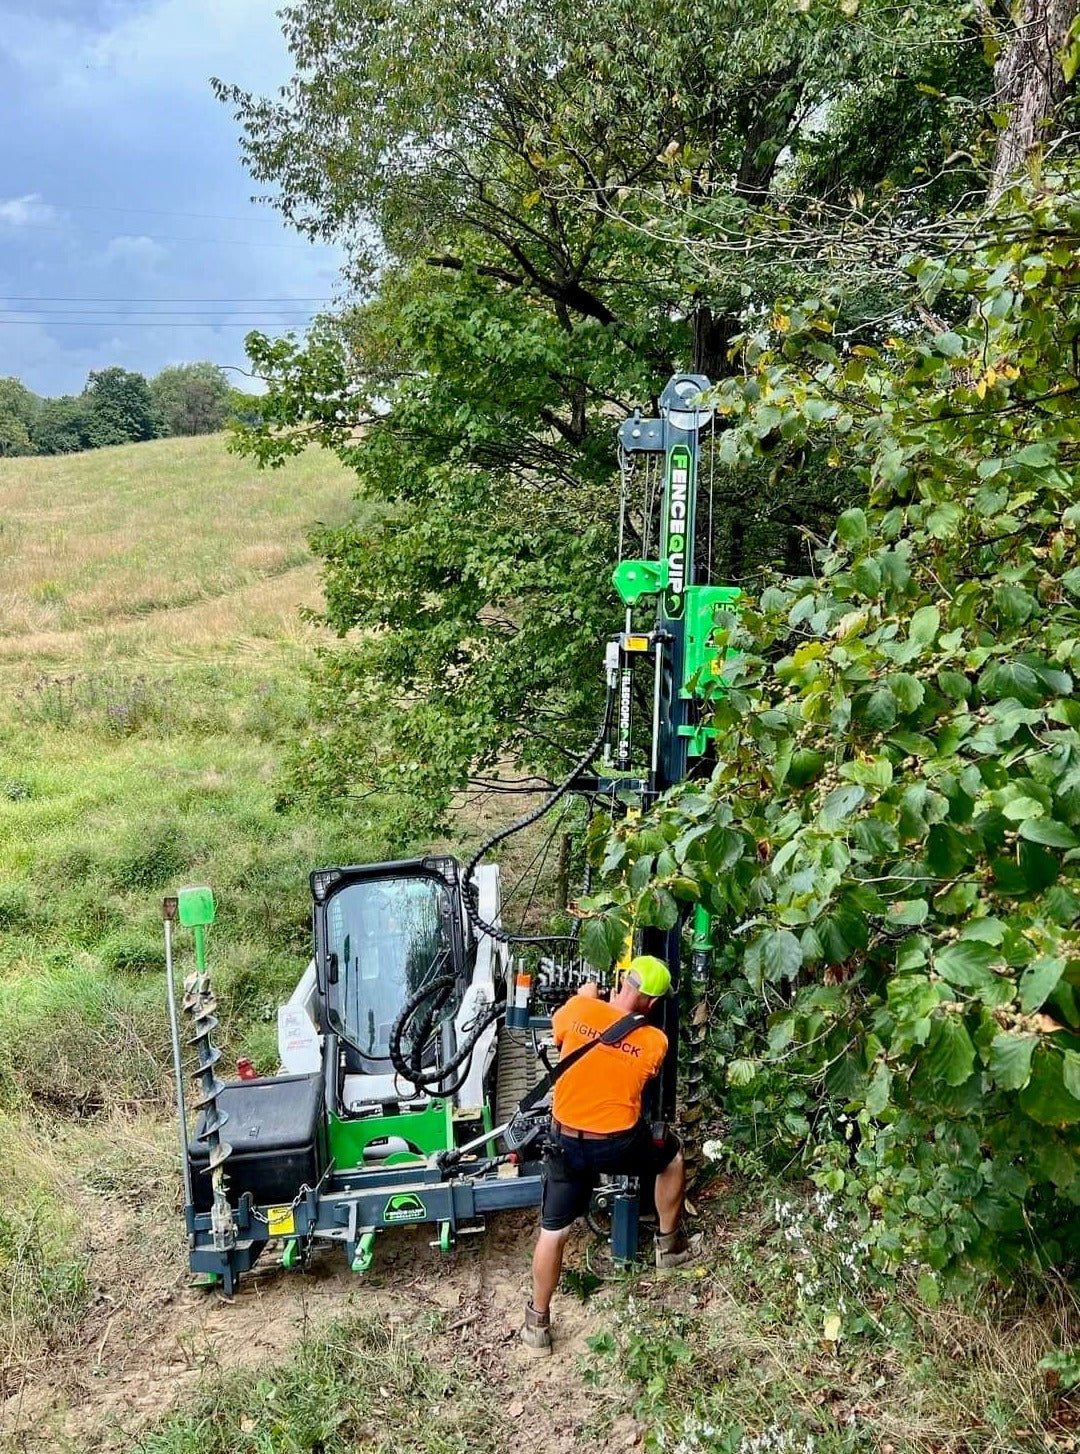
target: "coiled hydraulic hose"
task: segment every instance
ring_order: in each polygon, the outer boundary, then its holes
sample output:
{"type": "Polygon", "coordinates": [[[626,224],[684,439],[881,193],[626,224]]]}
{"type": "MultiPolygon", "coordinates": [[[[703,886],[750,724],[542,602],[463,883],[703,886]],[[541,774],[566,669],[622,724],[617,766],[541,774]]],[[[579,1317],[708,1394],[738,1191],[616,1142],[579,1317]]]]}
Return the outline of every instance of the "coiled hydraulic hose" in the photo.
{"type": "MultiPolygon", "coordinates": [[[[437,973],[442,961],[436,960],[424,984],[409,997],[392,1026],[389,1041],[389,1054],[396,1073],[419,1090],[443,1097],[455,1094],[467,1078],[474,1050],[485,1031],[506,1013],[506,1002],[496,1001],[473,1022],[461,1047],[449,1062],[425,1070],[422,1061],[437,1016],[451,995],[456,983],[456,975],[437,973]],[[407,1057],[402,1044],[413,1016],[418,1016],[410,1034],[410,1048],[407,1057]],[[461,1072],[450,1082],[455,1071],[461,1072]]],[[[566,795],[605,741],[610,730],[615,694],[609,683],[602,725],[584,753],[575,763],[567,777],[540,806],[492,836],[479,847],[463,871],[463,905],[473,928],[502,943],[528,942],[530,936],[514,935],[480,918],[471,881],[478,863],[495,846],[538,820],[566,795]]]]}
{"type": "Polygon", "coordinates": [[[420,1090],[443,1097],[453,1095],[467,1078],[473,1052],[483,1033],[505,1013],[505,1003],[495,1002],[471,1025],[465,1042],[449,1062],[426,1069],[422,1065],[423,1055],[435,1017],[448,999],[457,981],[453,973],[429,980],[409,998],[392,1026],[389,1041],[389,1054],[396,1073],[420,1090]],[[420,1016],[411,1039],[410,1051],[407,1058],[402,1044],[408,1023],[427,1001],[431,1001],[420,1016]],[[448,1085],[448,1080],[460,1068],[461,1074],[448,1085]]]}

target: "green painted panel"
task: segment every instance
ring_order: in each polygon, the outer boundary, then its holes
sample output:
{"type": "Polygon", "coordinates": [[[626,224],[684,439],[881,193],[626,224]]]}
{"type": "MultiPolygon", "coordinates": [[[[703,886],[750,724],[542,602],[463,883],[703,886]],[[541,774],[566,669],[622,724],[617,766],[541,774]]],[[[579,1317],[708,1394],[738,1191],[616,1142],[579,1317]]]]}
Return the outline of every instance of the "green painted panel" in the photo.
{"type": "Polygon", "coordinates": [[[686,612],[686,627],[684,669],[684,684],[680,694],[685,698],[706,695],[707,689],[723,682],[722,665],[719,661],[716,647],[711,644],[716,612],[724,607],[736,607],[742,593],[739,587],[732,586],[691,586],[685,590],[686,612]],[[694,681],[693,688],[687,686],[694,681]]]}
{"type": "MultiPolygon", "coordinates": [[[[452,1103],[448,1100],[433,1100],[425,1110],[394,1115],[370,1116],[352,1119],[331,1114],[329,1126],[330,1151],[338,1172],[362,1165],[364,1149],[372,1143],[388,1137],[402,1138],[424,1157],[453,1146],[452,1103]]],[[[399,1156],[394,1158],[395,1164],[401,1164],[406,1158],[399,1156]]]]}

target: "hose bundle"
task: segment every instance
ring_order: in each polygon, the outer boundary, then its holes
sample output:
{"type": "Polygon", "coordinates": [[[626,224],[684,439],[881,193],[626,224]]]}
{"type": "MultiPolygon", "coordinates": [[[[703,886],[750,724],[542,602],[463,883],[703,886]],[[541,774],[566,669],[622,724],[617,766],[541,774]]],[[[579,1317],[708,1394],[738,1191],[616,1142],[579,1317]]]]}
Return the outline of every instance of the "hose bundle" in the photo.
{"type": "Polygon", "coordinates": [[[606,697],[603,721],[593,740],[565,779],[543,803],[526,815],[494,834],[478,848],[464,869],[462,877],[464,906],[469,919],[475,929],[502,943],[512,943],[532,936],[516,936],[487,922],[480,917],[475,900],[472,879],[477,865],[491,850],[506,839],[530,826],[545,814],[571,790],[578,778],[588,766],[607,738],[610,729],[615,698],[615,691],[609,685],[606,697]]]}
{"type": "MultiPolygon", "coordinates": [[[[494,1002],[467,1027],[464,1042],[449,1062],[426,1068],[423,1063],[438,1018],[458,983],[455,974],[439,974],[445,955],[434,962],[424,983],[409,997],[391,1028],[388,1052],[396,1073],[419,1091],[442,1097],[454,1095],[467,1078],[473,1053],[484,1032],[506,1013],[506,1002],[494,1002]]],[[[472,884],[473,875],[481,859],[501,842],[537,821],[567,794],[605,741],[610,731],[615,695],[609,685],[602,724],[585,752],[575,763],[567,777],[539,807],[493,835],[477,849],[462,874],[462,900],[472,927],[501,943],[525,942],[526,936],[514,935],[480,918],[472,884]]]]}
{"type": "Polygon", "coordinates": [[[425,1068],[423,1060],[436,1019],[453,992],[458,978],[453,974],[443,974],[427,980],[408,1000],[392,1026],[389,1042],[389,1056],[397,1074],[415,1086],[417,1090],[441,1097],[448,1097],[456,1093],[468,1076],[473,1053],[483,1033],[505,1013],[505,1003],[493,1003],[468,1026],[464,1043],[449,1062],[425,1068]],[[407,1029],[409,1045],[407,1054],[404,1046],[407,1029]],[[461,1072],[450,1082],[455,1071],[461,1072]]]}

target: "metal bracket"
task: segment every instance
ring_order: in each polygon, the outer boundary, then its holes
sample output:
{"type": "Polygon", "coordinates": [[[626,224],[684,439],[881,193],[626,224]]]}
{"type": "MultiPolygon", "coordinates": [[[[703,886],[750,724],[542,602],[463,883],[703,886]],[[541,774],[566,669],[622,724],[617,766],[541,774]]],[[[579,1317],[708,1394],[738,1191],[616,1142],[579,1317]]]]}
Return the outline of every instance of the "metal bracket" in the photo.
{"type": "Polygon", "coordinates": [[[624,560],[618,564],[612,576],[613,584],[624,604],[633,606],[642,596],[657,594],[668,586],[668,561],[624,560]]]}
{"type": "Polygon", "coordinates": [[[619,443],[626,452],[655,452],[662,453],[664,449],[664,437],[663,422],[658,419],[643,420],[638,410],[620,426],[618,433],[619,443]]]}

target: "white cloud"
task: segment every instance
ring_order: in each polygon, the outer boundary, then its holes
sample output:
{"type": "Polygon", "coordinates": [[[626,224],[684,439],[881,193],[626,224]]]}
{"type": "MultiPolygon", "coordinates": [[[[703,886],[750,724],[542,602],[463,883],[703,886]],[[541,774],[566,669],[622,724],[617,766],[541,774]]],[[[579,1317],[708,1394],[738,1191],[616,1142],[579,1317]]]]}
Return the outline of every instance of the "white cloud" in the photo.
{"type": "Polygon", "coordinates": [[[40,194],[35,192],[4,200],[0,198],[0,224],[15,228],[29,226],[55,225],[59,220],[60,215],[56,208],[44,202],[40,194]]]}
{"type": "Polygon", "coordinates": [[[125,265],[149,269],[164,261],[168,256],[168,249],[150,236],[125,234],[113,237],[109,242],[104,253],[104,260],[108,263],[121,263],[125,265]]]}

